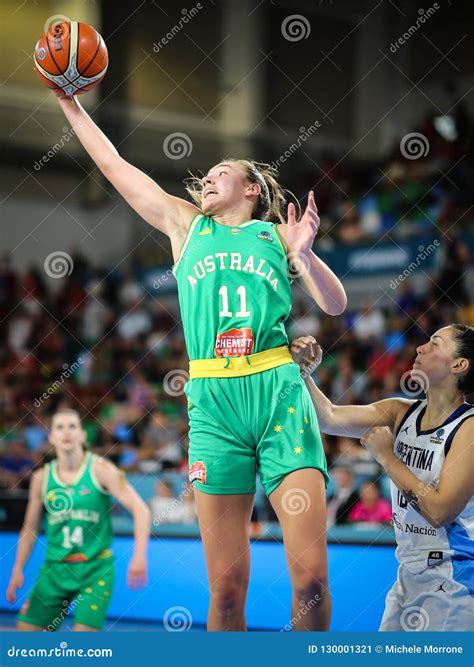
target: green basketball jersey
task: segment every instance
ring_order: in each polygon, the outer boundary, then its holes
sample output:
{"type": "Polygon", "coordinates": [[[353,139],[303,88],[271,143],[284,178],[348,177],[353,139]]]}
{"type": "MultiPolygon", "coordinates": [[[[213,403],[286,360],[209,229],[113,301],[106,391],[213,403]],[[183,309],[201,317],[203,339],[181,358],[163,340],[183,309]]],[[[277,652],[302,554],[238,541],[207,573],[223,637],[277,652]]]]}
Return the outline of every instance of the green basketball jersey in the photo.
{"type": "Polygon", "coordinates": [[[93,464],[97,456],[87,451],[82,465],[73,484],[67,485],[59,479],[56,459],[44,466],[43,499],[46,510],[46,523],[47,545],[46,560],[53,561],[81,562],[110,555],[109,549],[112,542],[111,508],[112,504],[111,496],[101,488],[95,476],[93,464]]]}
{"type": "Polygon", "coordinates": [[[199,213],[192,221],[181,250],[181,254],[173,269],[177,281],[180,307],[187,349],[190,360],[232,356],[244,356],[287,345],[288,340],[284,325],[291,309],[291,290],[284,244],[274,223],[254,219],[232,228],[199,213]]]}

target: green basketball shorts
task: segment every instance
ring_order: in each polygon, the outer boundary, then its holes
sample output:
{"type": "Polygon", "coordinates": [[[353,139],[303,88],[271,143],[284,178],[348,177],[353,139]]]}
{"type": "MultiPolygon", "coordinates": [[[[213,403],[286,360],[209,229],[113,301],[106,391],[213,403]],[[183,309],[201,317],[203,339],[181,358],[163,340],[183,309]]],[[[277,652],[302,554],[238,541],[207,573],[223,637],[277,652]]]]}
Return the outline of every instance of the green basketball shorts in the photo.
{"type": "Polygon", "coordinates": [[[114,562],[112,557],[101,559],[96,559],[86,562],[71,563],[59,562],[46,562],[42,565],[37,580],[19,614],[19,620],[45,628],[51,631],[57,630],[67,615],[72,615],[75,622],[97,629],[102,629],[110,602],[114,580],[114,562]]]}
{"type": "Polygon", "coordinates": [[[190,427],[189,466],[189,478],[198,490],[212,494],[242,494],[255,492],[256,472],[258,472],[267,495],[271,494],[289,473],[302,468],[314,468],[321,471],[327,484],[327,466],[314,406],[297,364],[289,363],[254,374],[234,377],[193,378],[186,383],[185,391],[187,396],[190,427]]]}

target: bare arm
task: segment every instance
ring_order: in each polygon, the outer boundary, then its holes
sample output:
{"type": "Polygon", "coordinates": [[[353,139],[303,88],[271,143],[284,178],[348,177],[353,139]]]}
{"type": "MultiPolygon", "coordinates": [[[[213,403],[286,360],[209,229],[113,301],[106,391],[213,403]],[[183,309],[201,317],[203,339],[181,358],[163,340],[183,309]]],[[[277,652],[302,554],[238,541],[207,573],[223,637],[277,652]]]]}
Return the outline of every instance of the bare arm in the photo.
{"type": "Polygon", "coordinates": [[[322,358],[322,350],[311,335],[293,340],[291,347],[291,352],[295,361],[302,369],[304,378],[316,410],[321,431],[330,435],[335,435],[359,438],[374,426],[388,426],[392,429],[413,402],[406,399],[387,399],[367,405],[334,405],[321,391],[316,385],[310,375],[320,363],[322,358]]]}
{"type": "Polygon", "coordinates": [[[143,172],[130,164],[119,155],[116,149],[80,104],[76,97],[71,98],[59,98],[59,104],[75,133],[87,152],[100,170],[137,213],[147,222],[171,237],[176,229],[185,229],[191,219],[198,211],[197,207],[183,199],[168,194],[143,172]]]}
{"type": "Polygon", "coordinates": [[[128,569],[128,582],[131,587],[137,587],[146,583],[147,559],[147,546],[150,533],[151,512],[143,500],[127,481],[123,472],[110,462],[104,459],[97,459],[95,469],[98,481],[104,488],[116,498],[118,502],[132,514],[134,522],[134,553],[128,569]]]}
{"type": "Polygon", "coordinates": [[[300,221],[296,222],[296,213],[294,204],[290,203],[288,207],[288,225],[280,225],[278,230],[286,245],[288,260],[294,274],[300,278],[306,290],[324,312],[333,316],[339,315],[345,310],[347,303],[347,297],[341,282],[328,266],[314,254],[311,248],[319,228],[320,221],[313,193],[311,190],[308,195],[308,201],[306,209],[300,221]]]}
{"type": "Polygon", "coordinates": [[[307,254],[309,264],[308,271],[302,271],[301,280],[306,290],[322,310],[329,315],[335,316],[343,313],[347,304],[347,297],[343,286],[340,280],[326,264],[326,263],[316,256],[311,249],[307,254]]]}
{"type": "Polygon", "coordinates": [[[441,470],[439,481],[436,487],[421,481],[411,471],[393,452],[393,434],[387,428],[376,428],[366,435],[361,441],[383,467],[394,483],[404,495],[408,503],[417,511],[435,528],[448,525],[461,513],[474,493],[474,420],[469,419],[460,428],[454,439],[441,470]]]}
{"type": "Polygon", "coordinates": [[[42,489],[43,475],[43,468],[34,473],[31,480],[27,507],[23,525],[19,537],[15,561],[6,594],[7,600],[13,604],[16,600],[16,593],[17,589],[22,587],[24,582],[23,571],[36,541],[43,509],[42,489]]]}

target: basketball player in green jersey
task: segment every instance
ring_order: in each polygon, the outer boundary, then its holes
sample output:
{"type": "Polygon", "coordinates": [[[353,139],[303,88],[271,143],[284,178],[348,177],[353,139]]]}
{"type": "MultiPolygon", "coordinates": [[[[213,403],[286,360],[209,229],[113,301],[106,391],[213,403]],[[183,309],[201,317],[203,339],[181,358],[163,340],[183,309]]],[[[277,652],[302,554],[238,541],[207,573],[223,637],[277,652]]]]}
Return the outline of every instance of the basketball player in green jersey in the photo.
{"type": "Polygon", "coordinates": [[[344,311],[347,297],[339,280],[311,249],[320,223],[312,191],[302,218],[297,222],[294,204],[288,205],[286,225],[283,214],[284,194],[272,169],[247,160],[227,160],[213,167],[202,180],[187,188],[195,203],[167,194],[153,180],[123,159],[75,98],[58,100],[76,135],[101,171],[142,218],[169,237],[175,262],[174,268],[190,365],[190,380],[186,386],[190,424],[190,478],[193,482],[210,586],[209,630],[245,630],[245,605],[249,576],[249,529],[257,470],[281,524],[292,586],[292,627],[296,630],[327,630],[330,623],[330,598],[328,593],[325,500],[326,464],[314,407],[290,353],[284,324],[292,308],[288,258],[296,265],[304,287],[324,312],[336,316],[344,311]]]}
{"type": "Polygon", "coordinates": [[[84,450],[85,436],[77,411],[66,409],[53,415],[49,440],[55,449],[57,458],[36,472],[32,478],[24,524],[20,535],[15,562],[7,592],[8,602],[15,603],[17,590],[24,585],[23,571],[36,540],[43,508],[46,508],[46,560],[41,569],[37,580],[19,614],[17,629],[23,631],[57,630],[64,618],[68,609],[74,612],[74,631],[101,630],[111,600],[114,578],[114,562],[111,546],[113,538],[111,520],[112,496],[131,512],[134,520],[135,548],[129,564],[127,584],[136,589],[146,583],[147,569],[146,551],[150,525],[150,512],[145,503],[125,480],[123,473],[110,462],[84,450]]]}

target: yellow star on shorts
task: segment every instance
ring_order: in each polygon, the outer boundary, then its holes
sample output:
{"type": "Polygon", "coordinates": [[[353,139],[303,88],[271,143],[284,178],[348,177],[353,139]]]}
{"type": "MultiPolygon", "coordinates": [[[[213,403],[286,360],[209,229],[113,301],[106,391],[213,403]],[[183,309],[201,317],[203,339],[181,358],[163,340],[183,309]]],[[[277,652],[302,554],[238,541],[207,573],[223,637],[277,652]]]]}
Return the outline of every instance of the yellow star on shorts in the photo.
{"type": "Polygon", "coordinates": [[[301,454],[302,452],[302,448],[298,446],[294,448],[294,453],[297,454],[301,454]]]}
{"type": "Polygon", "coordinates": [[[288,409],[288,413],[290,414],[294,414],[295,412],[295,408],[294,406],[290,406],[288,409]]]}
{"type": "Polygon", "coordinates": [[[309,422],[308,418],[305,417],[304,420],[303,419],[305,425],[307,425],[309,422]]]}
{"type": "Polygon", "coordinates": [[[303,433],[305,432],[303,428],[301,428],[300,430],[299,428],[299,433],[301,434],[305,434],[303,433]]]}
{"type": "Polygon", "coordinates": [[[274,431],[278,433],[281,432],[283,427],[279,424],[276,424],[274,428],[274,431]]]}

